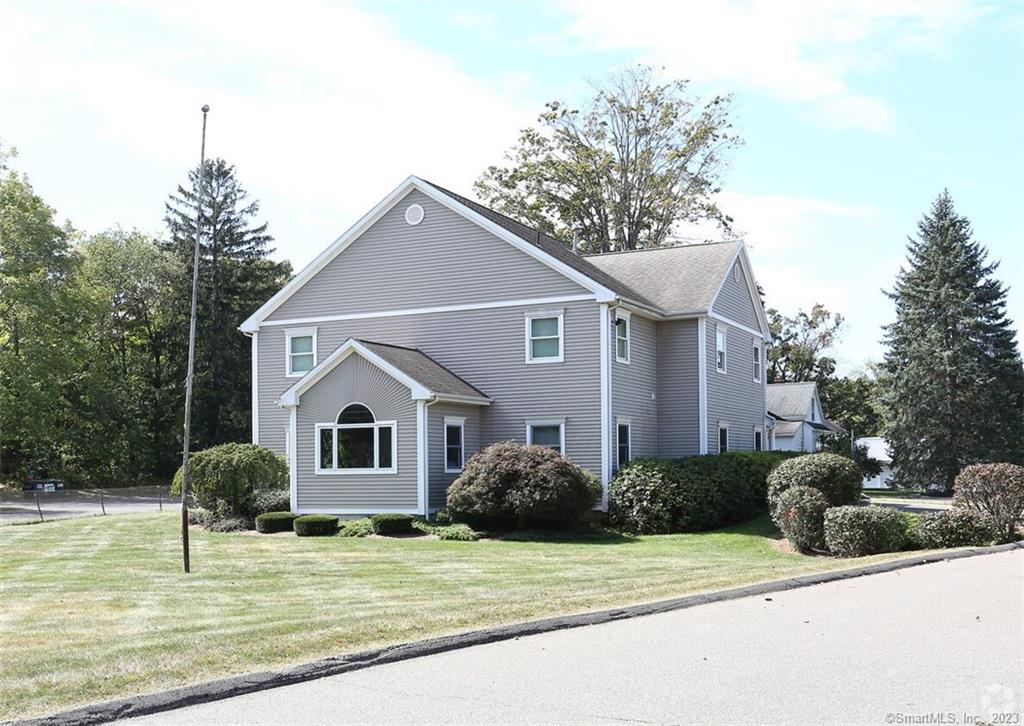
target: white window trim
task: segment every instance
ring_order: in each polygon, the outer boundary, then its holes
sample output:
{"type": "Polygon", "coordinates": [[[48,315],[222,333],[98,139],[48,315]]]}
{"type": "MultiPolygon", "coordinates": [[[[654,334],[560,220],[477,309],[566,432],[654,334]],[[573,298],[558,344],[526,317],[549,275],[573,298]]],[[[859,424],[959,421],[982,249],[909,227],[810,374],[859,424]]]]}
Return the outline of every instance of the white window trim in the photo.
{"type": "Polygon", "coordinates": [[[619,470],[624,466],[623,462],[619,461],[620,440],[619,439],[619,426],[626,426],[628,429],[628,437],[627,444],[629,451],[629,458],[626,463],[633,458],[632,455],[632,419],[628,417],[616,417],[616,424],[615,447],[615,459],[616,469],[619,470]]]}
{"type": "Polygon", "coordinates": [[[731,447],[729,427],[729,423],[720,421],[718,426],[719,432],[719,437],[717,442],[716,442],[719,454],[727,452],[731,450],[730,445],[731,447]],[[721,432],[723,429],[726,433],[726,447],[725,452],[722,451],[721,442],[721,432]]]}
{"type": "Polygon", "coordinates": [[[621,320],[625,320],[626,324],[626,334],[624,338],[626,351],[625,357],[620,357],[618,343],[620,339],[618,335],[618,325],[613,326],[613,336],[614,340],[616,361],[620,363],[630,364],[631,342],[631,316],[629,311],[619,309],[615,311],[616,321],[621,320]]]}
{"type": "Polygon", "coordinates": [[[524,314],[525,322],[524,326],[525,346],[525,364],[562,363],[564,360],[564,309],[556,310],[541,310],[529,311],[524,314]],[[557,318],[558,322],[558,355],[555,357],[533,358],[532,354],[531,335],[532,319],[557,318]]]}
{"type": "Polygon", "coordinates": [[[753,366],[753,382],[758,383],[762,382],[764,362],[763,348],[759,341],[755,340],[752,343],[752,349],[757,352],[758,360],[758,364],[753,366]]]}
{"type": "Polygon", "coordinates": [[[538,426],[542,427],[547,426],[558,426],[560,430],[560,453],[563,457],[567,455],[565,441],[565,418],[550,418],[546,419],[531,419],[526,421],[526,441],[528,445],[532,445],[533,441],[533,428],[538,426]]]}
{"type": "Polygon", "coordinates": [[[754,436],[754,451],[758,451],[756,444],[756,439],[758,434],[762,435],[761,436],[761,447],[760,451],[764,451],[767,450],[765,437],[763,427],[761,426],[753,426],[754,436]]]}
{"type": "Polygon", "coordinates": [[[315,475],[338,475],[342,476],[363,475],[385,475],[398,473],[397,446],[398,435],[397,426],[397,421],[374,421],[374,423],[354,424],[319,423],[315,425],[314,455],[315,459],[315,475]],[[391,451],[393,465],[389,468],[353,468],[341,469],[337,468],[337,431],[342,429],[373,428],[375,464],[379,462],[378,429],[386,427],[392,428],[391,451]],[[327,469],[321,469],[320,452],[320,432],[324,429],[330,429],[334,431],[332,461],[335,468],[327,469]]]}
{"type": "Polygon", "coordinates": [[[290,328],[285,330],[285,365],[286,377],[293,378],[300,378],[310,371],[305,371],[293,372],[291,368],[292,355],[291,348],[291,338],[298,337],[312,336],[312,342],[313,365],[311,369],[316,367],[318,362],[317,349],[317,327],[306,327],[302,328],[290,328]]]}
{"type": "Polygon", "coordinates": [[[445,416],[443,419],[443,433],[445,473],[461,473],[465,465],[465,417],[453,417],[445,416]],[[450,468],[448,464],[447,455],[448,444],[447,441],[447,430],[449,426],[458,427],[460,432],[460,466],[457,468],[450,468]]]}
{"type": "Polygon", "coordinates": [[[715,349],[716,363],[716,372],[723,374],[727,374],[728,356],[727,328],[719,324],[715,324],[715,337],[716,345],[715,349]],[[718,343],[718,336],[720,332],[722,337],[723,366],[719,368],[718,343]]]}

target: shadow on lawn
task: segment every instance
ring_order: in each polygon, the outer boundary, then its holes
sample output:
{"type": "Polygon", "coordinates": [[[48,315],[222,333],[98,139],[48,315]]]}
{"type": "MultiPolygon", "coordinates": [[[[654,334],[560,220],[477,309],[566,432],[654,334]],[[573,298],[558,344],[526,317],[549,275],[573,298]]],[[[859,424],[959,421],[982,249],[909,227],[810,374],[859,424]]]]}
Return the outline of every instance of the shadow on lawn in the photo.
{"type": "Polygon", "coordinates": [[[492,538],[500,541],[515,542],[529,542],[608,545],[631,544],[638,541],[637,537],[629,534],[608,529],[595,527],[586,529],[562,531],[558,530],[524,530],[493,534],[492,538]]]}

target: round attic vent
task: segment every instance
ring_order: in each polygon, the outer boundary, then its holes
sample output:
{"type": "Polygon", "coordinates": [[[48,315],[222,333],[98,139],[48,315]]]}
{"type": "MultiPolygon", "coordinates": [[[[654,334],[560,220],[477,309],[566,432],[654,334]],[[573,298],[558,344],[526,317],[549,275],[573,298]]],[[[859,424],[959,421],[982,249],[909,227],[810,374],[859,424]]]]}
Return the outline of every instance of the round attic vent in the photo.
{"type": "Polygon", "coordinates": [[[412,204],[405,210],[405,221],[410,225],[415,226],[422,222],[424,215],[424,210],[422,206],[418,204],[412,204]]]}

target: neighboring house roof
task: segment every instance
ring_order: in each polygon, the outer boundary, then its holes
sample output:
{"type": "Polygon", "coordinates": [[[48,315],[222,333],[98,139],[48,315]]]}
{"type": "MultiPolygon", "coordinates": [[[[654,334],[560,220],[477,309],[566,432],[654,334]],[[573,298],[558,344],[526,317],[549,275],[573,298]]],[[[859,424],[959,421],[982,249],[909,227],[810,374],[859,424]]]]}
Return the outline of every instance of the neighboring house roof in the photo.
{"type": "Polygon", "coordinates": [[[740,248],[741,242],[732,241],[706,244],[696,244],[589,256],[585,259],[614,278],[639,291],[659,309],[668,315],[709,311],[723,280],[731,268],[740,248]]]}
{"type": "Polygon", "coordinates": [[[297,406],[303,393],[311,388],[351,354],[358,354],[410,388],[413,399],[431,399],[489,405],[492,399],[419,350],[387,344],[349,338],[280,396],[279,404],[283,406],[297,406]]]}
{"type": "Polygon", "coordinates": [[[867,455],[871,458],[876,460],[881,464],[888,465],[892,463],[892,459],[888,443],[883,437],[863,437],[856,439],[856,446],[867,446],[867,455]]]}
{"type": "Polygon", "coordinates": [[[260,323],[347,247],[411,190],[417,189],[593,292],[602,303],[620,301],[649,311],[657,316],[695,315],[708,313],[733,261],[738,259],[744,268],[756,314],[765,340],[769,339],[767,320],[742,242],[716,243],[614,253],[598,256],[580,256],[563,242],[444,188],[412,176],[407,179],[318,256],[239,327],[246,333],[257,332],[260,323]]]}
{"type": "Polygon", "coordinates": [[[789,437],[795,435],[804,424],[804,421],[779,421],[774,425],[773,430],[776,437],[789,437]]]}
{"type": "Polygon", "coordinates": [[[800,382],[796,383],[767,384],[767,407],[769,415],[779,421],[774,428],[776,436],[791,436],[799,427],[782,426],[783,423],[806,423],[815,429],[832,433],[844,433],[843,429],[823,415],[821,421],[811,421],[810,414],[818,397],[816,382],[800,382]],[[783,433],[783,431],[792,429],[790,433],[783,433]]]}

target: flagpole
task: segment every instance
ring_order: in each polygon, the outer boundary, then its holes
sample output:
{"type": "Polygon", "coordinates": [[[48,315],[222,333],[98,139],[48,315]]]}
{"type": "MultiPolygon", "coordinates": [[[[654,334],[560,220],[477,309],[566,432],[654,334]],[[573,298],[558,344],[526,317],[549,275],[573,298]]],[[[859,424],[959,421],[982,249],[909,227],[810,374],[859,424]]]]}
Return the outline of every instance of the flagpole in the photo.
{"type": "Polygon", "coordinates": [[[187,371],[185,386],[185,400],[181,500],[181,519],[184,573],[190,573],[189,531],[188,525],[189,459],[191,416],[197,318],[197,296],[203,198],[205,186],[205,140],[208,105],[203,105],[201,110],[203,114],[199,182],[196,207],[196,225],[193,264],[187,371]]]}

